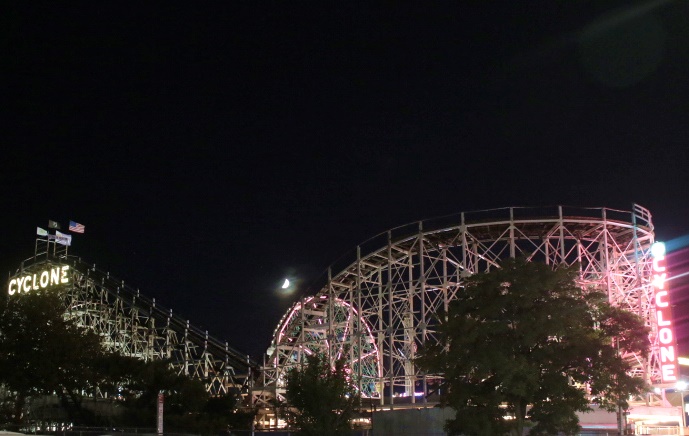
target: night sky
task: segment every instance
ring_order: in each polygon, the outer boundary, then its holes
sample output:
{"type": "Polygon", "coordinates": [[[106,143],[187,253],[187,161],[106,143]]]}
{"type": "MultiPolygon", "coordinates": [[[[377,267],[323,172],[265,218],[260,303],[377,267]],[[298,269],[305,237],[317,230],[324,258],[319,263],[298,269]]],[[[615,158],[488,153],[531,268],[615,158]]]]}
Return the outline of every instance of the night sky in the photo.
{"type": "MultiPolygon", "coordinates": [[[[633,201],[651,209],[658,239],[671,240],[689,232],[689,1],[591,1],[471,2],[472,6],[421,2],[411,6],[340,2],[273,2],[59,3],[17,2],[5,5],[0,24],[2,35],[2,226],[0,271],[13,271],[32,254],[36,226],[46,227],[48,219],[84,223],[87,233],[75,236],[71,252],[95,264],[258,360],[283,312],[337,258],[371,236],[408,222],[462,211],[511,206],[602,206],[630,210],[633,201]],[[299,280],[295,296],[282,296],[277,289],[286,275],[299,280]]],[[[689,352],[689,286],[678,279],[673,287],[677,318],[685,325],[679,340],[686,356],[689,352]]],[[[674,252],[672,274],[689,271],[689,250],[674,252]]]]}

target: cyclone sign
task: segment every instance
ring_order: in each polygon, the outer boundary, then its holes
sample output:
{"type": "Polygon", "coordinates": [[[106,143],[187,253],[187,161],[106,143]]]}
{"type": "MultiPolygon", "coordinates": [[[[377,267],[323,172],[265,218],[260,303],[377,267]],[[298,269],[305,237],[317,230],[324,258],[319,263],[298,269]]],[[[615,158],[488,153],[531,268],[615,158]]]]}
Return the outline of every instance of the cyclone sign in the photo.
{"type": "Polygon", "coordinates": [[[677,382],[679,373],[677,365],[677,347],[672,318],[667,287],[667,278],[665,252],[665,246],[662,242],[658,242],[652,245],[651,252],[653,257],[652,264],[652,279],[651,283],[654,291],[654,299],[656,311],[657,337],[660,347],[661,375],[663,383],[677,382]]]}
{"type": "Polygon", "coordinates": [[[25,275],[11,279],[8,286],[8,294],[11,296],[22,292],[27,293],[33,290],[38,290],[48,288],[57,285],[69,283],[68,271],[70,266],[65,265],[51,268],[37,273],[25,275]]]}

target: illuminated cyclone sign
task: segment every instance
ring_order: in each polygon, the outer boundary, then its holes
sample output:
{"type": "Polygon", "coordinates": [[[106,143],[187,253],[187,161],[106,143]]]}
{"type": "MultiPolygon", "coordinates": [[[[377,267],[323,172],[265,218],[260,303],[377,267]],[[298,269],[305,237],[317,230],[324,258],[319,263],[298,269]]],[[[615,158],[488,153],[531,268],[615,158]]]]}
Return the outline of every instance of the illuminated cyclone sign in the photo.
{"type": "Polygon", "coordinates": [[[653,244],[651,248],[652,259],[652,279],[651,283],[654,293],[654,297],[657,328],[657,338],[660,345],[660,355],[661,375],[663,383],[673,383],[677,381],[679,373],[678,368],[676,339],[674,333],[673,323],[667,287],[667,278],[665,252],[665,246],[661,241],[653,244]]]}
{"type": "Polygon", "coordinates": [[[11,279],[8,286],[8,294],[11,295],[18,294],[22,292],[27,293],[33,290],[43,289],[57,285],[69,283],[68,271],[70,270],[68,265],[54,267],[34,274],[26,274],[26,275],[11,279]]]}

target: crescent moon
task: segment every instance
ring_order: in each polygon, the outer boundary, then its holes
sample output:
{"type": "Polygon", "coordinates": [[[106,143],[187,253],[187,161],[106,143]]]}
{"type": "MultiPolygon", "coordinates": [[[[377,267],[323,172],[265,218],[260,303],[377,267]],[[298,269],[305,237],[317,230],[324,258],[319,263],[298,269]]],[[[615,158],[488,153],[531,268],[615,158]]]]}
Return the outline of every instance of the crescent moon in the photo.
{"type": "Polygon", "coordinates": [[[281,288],[284,289],[288,288],[290,284],[290,281],[287,279],[286,278],[281,288]]]}

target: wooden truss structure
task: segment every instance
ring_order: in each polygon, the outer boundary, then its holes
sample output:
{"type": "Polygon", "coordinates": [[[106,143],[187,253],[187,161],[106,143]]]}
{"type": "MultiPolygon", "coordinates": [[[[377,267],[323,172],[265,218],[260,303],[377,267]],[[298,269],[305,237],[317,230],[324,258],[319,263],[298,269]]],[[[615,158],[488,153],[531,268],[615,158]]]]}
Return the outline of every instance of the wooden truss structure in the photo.
{"type": "Polygon", "coordinates": [[[145,360],[167,359],[179,373],[203,381],[210,395],[238,394],[248,392],[251,374],[258,366],[245,355],[232,348],[228,344],[215,338],[165,307],[114,277],[77,257],[68,255],[66,247],[46,238],[38,237],[34,257],[24,261],[15,276],[38,272],[56,266],[69,265],[69,283],[62,287],[65,316],[77,319],[79,324],[96,332],[102,339],[106,349],[145,360]]]}
{"type": "Polygon", "coordinates": [[[395,403],[395,398],[408,397],[405,402],[422,402],[434,388],[440,376],[421,372],[414,364],[415,352],[425,344],[440,340],[435,329],[436,317],[461,290],[467,276],[497,267],[501,259],[518,256],[553,265],[580,265],[580,285],[606,291],[612,303],[640,315],[651,329],[651,353],[647,356],[626,356],[634,365],[634,373],[652,383],[660,382],[659,346],[652,338],[658,337],[650,282],[652,261],[649,247],[655,241],[650,212],[635,204],[631,212],[602,208],[508,208],[465,213],[414,223],[389,230],[363,243],[348,257],[330,268],[316,294],[295,303],[278,324],[264,366],[264,384],[253,389],[253,399],[256,404],[268,404],[271,398],[282,399],[285,372],[302,364],[306,355],[318,352],[335,359],[343,356],[348,359],[352,376],[363,395],[382,405],[395,403]]]}

